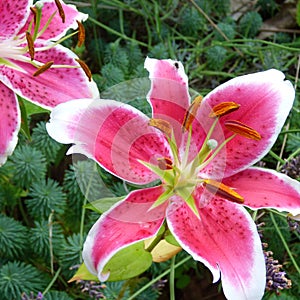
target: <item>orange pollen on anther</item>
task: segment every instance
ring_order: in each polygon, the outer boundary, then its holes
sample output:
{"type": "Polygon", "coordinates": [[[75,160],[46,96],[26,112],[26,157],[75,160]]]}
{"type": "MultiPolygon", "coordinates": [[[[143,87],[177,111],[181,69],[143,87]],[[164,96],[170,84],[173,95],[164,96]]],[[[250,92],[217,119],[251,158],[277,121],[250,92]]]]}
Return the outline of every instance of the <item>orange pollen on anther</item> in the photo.
{"type": "Polygon", "coordinates": [[[161,119],[156,119],[152,118],[151,120],[150,118],[148,125],[152,126],[158,129],[168,136],[170,136],[172,132],[172,128],[170,123],[168,121],[161,119]]]}
{"type": "Polygon", "coordinates": [[[158,167],[162,170],[168,170],[172,169],[172,167],[173,163],[171,159],[166,157],[162,157],[164,158],[159,158],[157,159],[158,163],[158,167]]]}
{"type": "Polygon", "coordinates": [[[209,192],[214,193],[219,196],[227,200],[237,203],[243,203],[245,199],[231,188],[222,183],[216,181],[211,179],[205,179],[203,183],[204,186],[209,192]]]}
{"type": "Polygon", "coordinates": [[[55,0],[55,3],[57,7],[59,14],[62,20],[62,23],[65,23],[65,15],[61,2],[59,0],[55,0]]]}
{"type": "Polygon", "coordinates": [[[29,31],[26,31],[26,37],[28,48],[28,49],[30,56],[31,60],[34,60],[35,51],[34,46],[34,42],[32,37],[29,31]]]}
{"type": "Polygon", "coordinates": [[[85,38],[85,29],[83,25],[80,21],[76,20],[76,21],[78,25],[78,41],[77,46],[80,47],[84,44],[85,38]]]}
{"type": "Polygon", "coordinates": [[[34,24],[36,24],[37,13],[37,9],[34,7],[30,7],[30,9],[34,17],[34,24]]]}
{"type": "Polygon", "coordinates": [[[209,115],[209,117],[213,118],[218,117],[220,117],[228,114],[238,109],[239,109],[240,105],[234,102],[222,102],[216,105],[212,108],[212,112],[209,115]]]}
{"type": "Polygon", "coordinates": [[[224,126],[229,130],[237,134],[250,139],[257,140],[261,140],[261,135],[254,129],[238,121],[234,120],[229,120],[224,122],[224,126]]]}
{"type": "Polygon", "coordinates": [[[197,112],[201,104],[203,97],[200,95],[198,95],[193,101],[192,103],[186,112],[182,126],[182,130],[187,129],[185,130],[189,130],[189,128],[194,120],[197,112]]]}
{"type": "Polygon", "coordinates": [[[54,62],[52,61],[50,61],[46,63],[37,69],[37,71],[32,75],[36,77],[37,76],[43,73],[50,68],[52,67],[50,66],[52,66],[54,62]]]}
{"type": "Polygon", "coordinates": [[[92,73],[89,68],[85,62],[77,58],[75,60],[77,61],[85,73],[89,80],[90,82],[92,79],[92,73]]]}

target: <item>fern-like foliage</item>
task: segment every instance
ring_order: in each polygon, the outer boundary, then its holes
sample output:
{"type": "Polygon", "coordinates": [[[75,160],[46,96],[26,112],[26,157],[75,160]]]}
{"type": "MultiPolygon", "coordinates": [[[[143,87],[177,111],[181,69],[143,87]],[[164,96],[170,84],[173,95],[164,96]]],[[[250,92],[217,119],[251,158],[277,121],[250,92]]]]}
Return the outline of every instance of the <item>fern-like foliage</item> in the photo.
{"type": "Polygon", "coordinates": [[[258,32],[262,24],[262,18],[259,13],[258,13],[254,11],[250,11],[252,12],[248,12],[244,15],[242,17],[239,24],[240,28],[240,31],[243,36],[247,38],[254,38],[258,32]]]}
{"type": "Polygon", "coordinates": [[[56,212],[58,214],[63,214],[64,210],[66,206],[66,197],[63,191],[61,186],[54,180],[49,178],[47,181],[43,180],[38,180],[31,185],[29,196],[30,198],[26,200],[26,205],[28,209],[29,213],[37,219],[48,218],[48,217],[52,211],[56,212]]]}
{"type": "Polygon", "coordinates": [[[207,63],[210,69],[214,70],[218,70],[219,68],[223,68],[224,65],[227,59],[227,51],[224,47],[220,46],[214,46],[210,48],[207,51],[206,55],[207,63]]]}
{"type": "Polygon", "coordinates": [[[64,240],[61,246],[61,249],[59,253],[59,261],[62,268],[63,268],[62,273],[68,278],[72,278],[70,277],[74,274],[74,270],[71,270],[71,268],[79,264],[80,264],[81,260],[82,241],[84,241],[85,237],[84,236],[81,240],[80,234],[73,234],[66,239],[68,240],[64,240]]]}
{"type": "Polygon", "coordinates": [[[33,253],[35,253],[39,256],[45,259],[49,259],[50,253],[50,237],[51,241],[54,255],[58,253],[60,249],[62,243],[64,239],[63,232],[61,226],[56,222],[52,222],[50,225],[49,222],[45,220],[35,221],[34,224],[36,226],[30,229],[29,240],[33,253]]]}
{"type": "Polygon", "coordinates": [[[0,258],[6,258],[11,259],[19,257],[25,252],[28,246],[28,233],[27,228],[17,221],[5,215],[0,214],[0,258]]]}
{"type": "Polygon", "coordinates": [[[66,292],[62,291],[51,291],[46,294],[45,295],[43,299],[44,300],[72,300],[75,298],[70,297],[66,292]]]}
{"type": "Polygon", "coordinates": [[[54,162],[57,154],[58,152],[62,147],[63,146],[51,138],[48,134],[46,130],[46,123],[44,122],[39,122],[33,129],[32,136],[33,144],[36,148],[41,150],[46,158],[48,162],[54,162]]]}
{"type": "Polygon", "coordinates": [[[34,266],[21,262],[15,261],[13,262],[9,262],[0,268],[0,291],[1,299],[4,300],[20,299],[23,292],[24,292],[28,295],[31,291],[36,292],[43,290],[47,285],[49,280],[38,270],[34,266]]]}
{"type": "Polygon", "coordinates": [[[44,156],[42,152],[29,145],[22,145],[17,147],[10,159],[10,161],[13,165],[14,169],[14,182],[21,187],[28,188],[32,182],[39,180],[45,176],[46,172],[46,161],[44,156]]]}

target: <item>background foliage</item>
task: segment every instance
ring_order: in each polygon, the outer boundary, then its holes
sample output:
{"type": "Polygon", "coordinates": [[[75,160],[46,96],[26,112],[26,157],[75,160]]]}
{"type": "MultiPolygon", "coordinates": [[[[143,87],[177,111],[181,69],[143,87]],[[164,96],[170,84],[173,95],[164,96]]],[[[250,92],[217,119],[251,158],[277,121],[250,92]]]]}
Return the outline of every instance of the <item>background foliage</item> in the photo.
{"type": "MultiPolygon", "coordinates": [[[[217,0],[213,1],[201,0],[194,1],[162,0],[158,1],[146,0],[93,0],[89,1],[65,1],[76,5],[81,11],[89,14],[90,18],[85,22],[86,42],[80,49],[76,47],[76,40],[69,40],[64,42],[90,66],[101,93],[122,101],[128,101],[146,113],[151,111],[145,100],[147,86],[132,87],[137,92],[133,97],[122,90],[109,88],[126,80],[148,76],[143,67],[145,56],[177,59],[183,62],[192,88],[204,95],[222,82],[239,75],[274,68],[282,70],[298,90],[298,83],[300,45],[299,32],[300,9],[296,2],[270,0],[248,1],[246,6],[241,1],[217,0]],[[290,23],[286,24],[283,17],[288,14],[290,23]]],[[[98,217],[97,213],[86,209],[87,198],[95,200],[105,196],[96,179],[101,178],[114,196],[122,196],[135,187],[127,185],[101,170],[92,162],[79,156],[76,162],[65,156],[67,147],[56,143],[46,134],[45,126],[50,114],[41,111],[20,98],[24,104],[23,122],[28,128],[23,127],[16,150],[0,171],[0,294],[3,300],[20,299],[23,292],[23,299],[38,299],[38,292],[42,292],[45,299],[127,299],[134,294],[138,293],[134,299],[168,299],[167,285],[169,262],[153,265],[150,270],[138,277],[125,282],[100,283],[79,281],[71,283],[67,282],[73,275],[81,262],[81,250],[87,232],[98,217]],[[142,292],[137,291],[148,284],[147,289],[142,292]]],[[[264,299],[300,299],[300,277],[299,260],[300,252],[298,227],[294,225],[294,231],[290,230],[285,216],[258,211],[258,223],[265,222],[261,228],[264,242],[268,243],[267,250],[272,250],[274,258],[279,260],[293,284],[292,288],[281,292],[280,297],[273,292],[266,292],[264,299]]],[[[282,170],[299,180],[300,131],[299,94],[297,93],[294,106],[283,132],[272,150],[260,163],[272,169],[282,170]]],[[[178,299],[224,299],[219,284],[212,285],[210,272],[201,264],[187,259],[183,252],[176,257],[176,262],[187,261],[176,269],[175,275],[178,299]]]]}

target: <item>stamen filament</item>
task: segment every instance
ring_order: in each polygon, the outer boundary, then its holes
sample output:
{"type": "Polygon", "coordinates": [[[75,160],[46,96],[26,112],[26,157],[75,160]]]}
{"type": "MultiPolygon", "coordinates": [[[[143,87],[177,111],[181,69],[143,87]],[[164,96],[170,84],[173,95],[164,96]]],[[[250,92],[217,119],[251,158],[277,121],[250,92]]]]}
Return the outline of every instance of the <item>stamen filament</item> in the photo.
{"type": "Polygon", "coordinates": [[[49,18],[43,28],[38,32],[37,31],[36,37],[40,37],[45,32],[52,20],[56,14],[56,10],[49,18]]]}
{"type": "MultiPolygon", "coordinates": [[[[37,38],[39,33],[41,19],[42,13],[42,8],[39,6],[35,6],[34,8],[35,12],[34,17],[34,27],[33,40],[34,42],[37,38]]],[[[48,23],[47,27],[49,25],[48,23]]],[[[30,30],[31,32],[31,27],[30,30]]]]}

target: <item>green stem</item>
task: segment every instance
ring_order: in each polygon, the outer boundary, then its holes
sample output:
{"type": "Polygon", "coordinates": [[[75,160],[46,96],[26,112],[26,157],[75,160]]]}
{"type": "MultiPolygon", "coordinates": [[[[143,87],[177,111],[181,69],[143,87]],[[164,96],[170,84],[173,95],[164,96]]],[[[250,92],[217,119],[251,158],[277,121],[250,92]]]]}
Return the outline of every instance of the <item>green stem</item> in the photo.
{"type": "MultiPolygon", "coordinates": [[[[139,295],[148,288],[156,282],[162,278],[170,273],[171,269],[168,269],[160,275],[155,278],[149,282],[140,289],[127,299],[128,300],[135,300],[137,297],[139,295]]],[[[191,259],[191,256],[189,256],[185,258],[178,263],[174,265],[174,269],[178,268],[180,266],[185,263],[190,259],[191,259]]]]}
{"type": "Polygon", "coordinates": [[[170,300],[175,300],[175,270],[174,265],[175,267],[175,261],[176,255],[172,257],[171,261],[169,281],[170,296],[170,300]]]}
{"type": "Polygon", "coordinates": [[[55,274],[51,281],[46,288],[42,293],[44,295],[48,292],[55,282],[59,275],[61,271],[61,268],[59,268],[55,274]]]}
{"type": "Polygon", "coordinates": [[[278,225],[274,217],[272,212],[270,212],[270,216],[273,224],[283,244],[285,249],[289,256],[294,266],[298,273],[299,275],[300,273],[300,268],[294,258],[293,255],[290,250],[289,247],[286,242],[278,225]]]}
{"type": "Polygon", "coordinates": [[[148,45],[147,44],[137,40],[129,37],[124,34],[121,33],[109,27],[102,23],[91,17],[89,17],[89,20],[100,27],[104,29],[110,33],[118,36],[125,40],[128,40],[135,43],[139,44],[141,46],[147,47],[148,49],[148,45]]]}
{"type": "Polygon", "coordinates": [[[271,150],[270,149],[269,153],[274,159],[275,157],[275,159],[283,164],[285,163],[285,160],[283,159],[271,150]]]}

